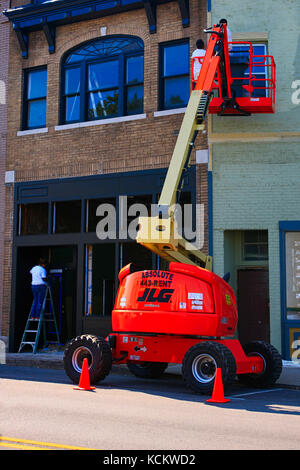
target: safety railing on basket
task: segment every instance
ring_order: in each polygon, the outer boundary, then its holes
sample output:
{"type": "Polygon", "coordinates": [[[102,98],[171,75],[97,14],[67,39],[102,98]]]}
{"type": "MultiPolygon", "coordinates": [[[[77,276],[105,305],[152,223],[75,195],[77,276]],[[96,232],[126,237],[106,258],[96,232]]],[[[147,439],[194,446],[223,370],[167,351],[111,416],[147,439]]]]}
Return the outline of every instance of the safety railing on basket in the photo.
{"type": "MultiPolygon", "coordinates": [[[[244,41],[242,42],[232,42],[229,52],[231,76],[231,89],[233,97],[247,97],[252,100],[258,99],[262,97],[271,99],[273,104],[275,101],[275,91],[276,65],[273,56],[265,54],[254,54],[256,46],[249,42],[244,41]]],[[[191,82],[191,91],[193,90],[197,82],[204,59],[204,57],[192,57],[191,82]]],[[[214,97],[222,97],[221,82],[217,73],[214,80],[213,89],[214,97]]],[[[259,45],[260,49],[263,46],[259,45]]]]}

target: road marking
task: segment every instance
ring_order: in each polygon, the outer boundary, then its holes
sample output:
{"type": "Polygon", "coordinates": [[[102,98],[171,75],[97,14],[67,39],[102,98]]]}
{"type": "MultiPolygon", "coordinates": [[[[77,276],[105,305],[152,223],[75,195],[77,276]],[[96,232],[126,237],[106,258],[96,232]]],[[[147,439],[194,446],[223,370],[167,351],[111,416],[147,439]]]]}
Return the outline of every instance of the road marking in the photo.
{"type": "Polygon", "coordinates": [[[28,445],[15,444],[5,443],[0,443],[0,446],[3,447],[8,448],[12,448],[20,450],[47,450],[44,448],[40,447],[36,447],[28,445]]]}
{"type": "MultiPolygon", "coordinates": [[[[0,446],[8,446],[10,447],[15,446],[19,443],[24,444],[32,444],[36,446],[42,446],[40,447],[36,447],[36,449],[42,450],[41,447],[49,447],[65,449],[72,450],[96,450],[94,449],[93,449],[82,447],[66,445],[62,444],[50,443],[46,442],[36,441],[25,439],[14,438],[2,436],[0,436],[0,446]],[[13,442],[15,444],[6,444],[3,441],[13,442]]],[[[18,445],[18,447],[26,448],[32,450],[33,448],[29,446],[24,446],[18,445]]]]}
{"type": "Polygon", "coordinates": [[[286,389],[277,388],[279,389],[273,389],[263,390],[252,392],[245,393],[232,396],[231,398],[240,397],[250,395],[252,395],[266,393],[277,391],[282,391],[286,389]]]}

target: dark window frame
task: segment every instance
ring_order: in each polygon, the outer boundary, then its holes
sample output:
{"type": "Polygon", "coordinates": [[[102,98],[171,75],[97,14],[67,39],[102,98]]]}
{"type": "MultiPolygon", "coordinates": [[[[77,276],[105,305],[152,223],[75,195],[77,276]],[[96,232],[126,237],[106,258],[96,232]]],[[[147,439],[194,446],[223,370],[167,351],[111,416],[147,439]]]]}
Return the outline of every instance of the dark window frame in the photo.
{"type": "Polygon", "coordinates": [[[42,201],[40,202],[35,202],[25,203],[25,202],[18,204],[17,221],[17,236],[24,236],[33,235],[48,234],[49,230],[49,201],[42,201]],[[31,226],[30,221],[30,214],[26,213],[26,209],[27,211],[34,206],[42,211],[42,207],[40,206],[45,206],[47,211],[47,221],[45,224],[45,230],[41,232],[38,230],[30,231],[31,226]],[[24,224],[24,219],[26,220],[25,225],[24,224]],[[29,217],[29,222],[28,220],[29,217]]]}
{"type": "Polygon", "coordinates": [[[56,200],[52,200],[51,206],[52,212],[51,217],[52,225],[51,229],[51,233],[55,235],[64,234],[72,234],[70,233],[79,234],[82,232],[82,221],[84,214],[84,206],[81,198],[75,198],[77,199],[56,200]],[[69,230],[59,229],[58,218],[57,216],[58,212],[58,205],[70,205],[74,204],[78,203],[79,217],[79,221],[77,221],[78,227],[76,230],[69,230]]]}
{"type": "Polygon", "coordinates": [[[268,253],[268,249],[269,243],[268,244],[269,237],[268,230],[262,229],[258,229],[256,230],[244,230],[242,236],[242,257],[243,261],[249,261],[253,262],[264,261],[268,261],[269,258],[268,253]],[[257,254],[251,253],[246,250],[252,247],[257,248],[257,254]],[[247,235],[252,234],[253,238],[252,240],[247,239],[247,235]],[[264,255],[264,251],[265,247],[267,249],[267,253],[264,255]]]}
{"type": "MultiPolygon", "coordinates": [[[[92,122],[92,121],[139,114],[143,113],[144,105],[144,50],[138,50],[130,52],[107,55],[106,57],[92,58],[85,58],[69,64],[65,63],[67,59],[74,51],[82,46],[91,44],[94,42],[98,42],[101,38],[96,39],[80,44],[68,51],[64,56],[61,63],[60,98],[60,104],[59,121],[61,125],[83,122],[92,122]],[[108,90],[115,89],[119,89],[118,102],[118,112],[112,115],[105,117],[88,118],[89,100],[89,95],[91,92],[88,88],[88,65],[108,62],[115,59],[119,62],[119,78],[118,87],[109,87],[108,90]],[[126,64],[128,59],[134,57],[143,57],[143,81],[132,84],[126,83],[126,64]],[[128,112],[127,107],[127,102],[128,90],[134,86],[143,86],[143,103],[142,110],[137,112],[128,112]],[[67,94],[65,92],[65,70],[80,67],[80,83],[79,92],[67,94]],[[66,97],[79,96],[79,119],[69,120],[66,119],[66,97]]],[[[109,37],[112,38],[126,39],[127,36],[118,35],[109,37]]],[[[100,88],[101,91],[105,91],[105,88],[100,88]]]]}
{"type": "MultiPolygon", "coordinates": [[[[256,63],[258,64],[257,66],[258,70],[254,72],[252,70],[252,75],[256,77],[261,80],[253,80],[254,84],[257,88],[253,90],[252,95],[253,98],[260,97],[266,97],[270,96],[270,90],[263,88],[265,83],[265,86],[269,86],[268,80],[269,76],[269,69],[271,68],[266,65],[260,66],[259,64],[263,61],[258,59],[256,63]],[[265,81],[261,81],[262,78],[265,81]]],[[[268,43],[264,42],[252,42],[254,60],[253,64],[253,68],[255,68],[255,55],[268,55],[268,43]],[[264,54],[257,54],[257,47],[264,47],[264,54]]],[[[238,44],[233,44],[232,50],[238,52],[245,52],[246,54],[248,46],[236,43],[238,44]]],[[[245,71],[243,75],[246,81],[247,85],[249,81],[249,71],[245,71]]],[[[248,96],[248,94],[245,90],[243,96],[248,96]]],[[[242,87],[243,82],[240,82],[240,87],[242,87]]]]}
{"type": "Polygon", "coordinates": [[[187,103],[185,104],[180,104],[172,106],[165,106],[165,94],[164,89],[165,89],[164,85],[166,79],[178,78],[182,78],[187,77],[190,81],[190,69],[189,64],[188,66],[188,72],[185,74],[180,74],[172,76],[164,76],[164,52],[165,48],[175,46],[179,46],[184,44],[188,45],[188,63],[190,63],[190,42],[188,38],[183,38],[183,39],[172,41],[164,42],[159,44],[159,97],[158,106],[159,110],[168,110],[181,108],[186,107],[187,103]]]}
{"type": "Polygon", "coordinates": [[[47,87],[48,75],[47,64],[42,66],[34,67],[23,70],[23,90],[22,105],[21,128],[23,130],[29,130],[43,128],[46,126],[47,122],[46,123],[47,115],[47,87]],[[38,71],[46,71],[46,92],[45,96],[42,96],[37,98],[33,98],[29,99],[28,96],[28,87],[29,75],[38,71]],[[42,101],[40,100],[44,100],[46,105],[45,118],[45,124],[38,126],[28,126],[28,119],[29,103],[37,101],[42,101]]]}

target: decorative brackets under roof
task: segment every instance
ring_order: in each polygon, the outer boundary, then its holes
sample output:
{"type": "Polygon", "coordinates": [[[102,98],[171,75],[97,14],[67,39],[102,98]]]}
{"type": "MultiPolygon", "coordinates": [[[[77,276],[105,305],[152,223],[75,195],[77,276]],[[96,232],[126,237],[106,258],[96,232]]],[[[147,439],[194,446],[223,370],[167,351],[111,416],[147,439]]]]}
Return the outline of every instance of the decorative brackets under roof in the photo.
{"type": "Polygon", "coordinates": [[[142,0],[145,8],[146,15],[148,20],[149,28],[149,32],[152,33],[156,33],[156,1],[154,0],[142,0]]]}
{"type": "MultiPolygon", "coordinates": [[[[23,58],[28,58],[28,36],[31,31],[43,30],[48,44],[49,53],[55,53],[55,37],[56,27],[62,25],[96,18],[138,9],[144,8],[147,18],[149,26],[149,31],[151,34],[156,33],[157,27],[157,5],[173,1],[171,0],[54,0],[36,3],[32,3],[6,10],[2,13],[11,21],[19,42],[23,58]]],[[[178,3],[181,16],[182,26],[186,27],[190,25],[189,4],[189,0],[178,0],[178,3]]]]}

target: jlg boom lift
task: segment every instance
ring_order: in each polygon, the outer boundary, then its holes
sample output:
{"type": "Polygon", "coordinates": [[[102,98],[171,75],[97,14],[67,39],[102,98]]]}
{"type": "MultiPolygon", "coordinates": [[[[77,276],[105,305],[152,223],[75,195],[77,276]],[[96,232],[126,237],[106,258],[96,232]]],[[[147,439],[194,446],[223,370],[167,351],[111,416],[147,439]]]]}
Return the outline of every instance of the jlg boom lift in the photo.
{"type": "Polygon", "coordinates": [[[282,368],[281,356],[273,346],[259,340],[242,346],[234,336],[238,319],[234,291],[227,282],[212,272],[212,258],[204,254],[178,234],[174,210],[184,175],[198,131],[204,129],[207,113],[235,116],[247,116],[253,113],[273,113],[275,101],[275,64],[272,56],[254,56],[252,43],[239,43],[240,50],[246,51],[248,71],[243,77],[232,77],[226,25],[219,24],[206,31],[210,36],[207,49],[197,81],[192,81],[190,97],[159,201],[156,214],[139,220],[140,226],[137,241],[169,262],[169,270],[136,270],[132,264],[125,266],[119,273],[119,288],[112,316],[112,332],[106,339],[90,335],[79,336],[68,343],[65,351],[64,362],[66,372],[74,383],[79,382],[83,359],[88,358],[91,383],[96,383],[105,378],[110,371],[113,362],[126,364],[133,374],[140,377],[158,377],[170,363],[182,364],[182,375],[187,386],[196,392],[211,393],[217,369],[221,369],[224,386],[231,384],[237,376],[241,382],[258,386],[272,385],[279,378],[282,368]],[[259,78],[253,73],[260,67],[268,71],[267,76],[259,78]],[[241,92],[236,93],[236,83],[240,83],[241,92]]]}

